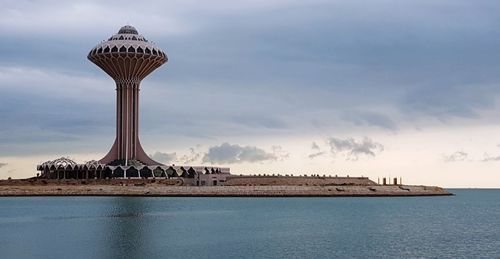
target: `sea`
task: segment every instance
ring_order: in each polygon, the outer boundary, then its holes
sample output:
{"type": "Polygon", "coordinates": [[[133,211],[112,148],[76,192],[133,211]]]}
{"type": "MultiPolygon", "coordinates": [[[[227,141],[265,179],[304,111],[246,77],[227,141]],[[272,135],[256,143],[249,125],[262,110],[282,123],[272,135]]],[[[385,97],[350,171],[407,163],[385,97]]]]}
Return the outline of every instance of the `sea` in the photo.
{"type": "Polygon", "coordinates": [[[500,189],[450,189],[456,196],[428,197],[265,198],[194,198],[172,197],[8,197],[0,198],[0,258],[164,258],[410,258],[500,258],[500,189]]]}

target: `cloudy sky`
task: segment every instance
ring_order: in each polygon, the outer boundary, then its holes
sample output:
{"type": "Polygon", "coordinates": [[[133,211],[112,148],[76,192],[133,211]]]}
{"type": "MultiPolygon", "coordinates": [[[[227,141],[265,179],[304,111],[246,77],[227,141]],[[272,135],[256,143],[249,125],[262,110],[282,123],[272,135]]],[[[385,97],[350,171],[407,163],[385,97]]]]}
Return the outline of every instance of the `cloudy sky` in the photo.
{"type": "Polygon", "coordinates": [[[275,173],[351,175],[368,176],[375,181],[380,177],[402,177],[404,183],[438,185],[448,187],[500,187],[500,2],[451,0],[297,1],[292,0],[210,1],[88,1],[43,1],[1,0],[0,13],[0,178],[32,176],[37,163],[67,155],[78,162],[102,158],[114,141],[115,89],[112,79],[85,58],[89,50],[127,24],[133,25],[148,39],[155,42],[169,55],[169,62],[144,80],[141,86],[141,142],[148,153],[164,163],[230,166],[234,173],[275,173]]]}

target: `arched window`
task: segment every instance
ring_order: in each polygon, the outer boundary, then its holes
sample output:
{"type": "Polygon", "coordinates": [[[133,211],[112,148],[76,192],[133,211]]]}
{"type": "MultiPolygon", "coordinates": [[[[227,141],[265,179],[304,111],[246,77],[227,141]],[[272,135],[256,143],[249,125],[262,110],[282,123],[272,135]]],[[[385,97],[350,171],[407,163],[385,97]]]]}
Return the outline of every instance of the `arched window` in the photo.
{"type": "Polygon", "coordinates": [[[154,177],[166,177],[165,171],[162,168],[158,167],[154,169],[153,172],[154,177]]]}
{"type": "Polygon", "coordinates": [[[152,170],[147,167],[143,167],[140,171],[141,178],[142,177],[146,177],[144,178],[153,177],[152,170]]]}
{"type": "Polygon", "coordinates": [[[124,40],[124,38],[125,37],[121,36],[120,35],[119,40],[124,40]]]}
{"type": "Polygon", "coordinates": [[[118,52],[118,49],[115,45],[111,50],[111,52],[118,52]]]}
{"type": "Polygon", "coordinates": [[[113,173],[112,177],[118,178],[119,177],[124,177],[124,170],[121,168],[119,167],[115,169],[113,173]]]}
{"type": "Polygon", "coordinates": [[[134,167],[129,167],[131,168],[127,169],[127,177],[139,177],[138,170],[134,167]]]}
{"type": "Polygon", "coordinates": [[[97,52],[97,53],[101,54],[99,53],[102,53],[102,48],[99,48],[97,52]]]}
{"type": "Polygon", "coordinates": [[[152,51],[154,55],[157,55],[157,52],[154,48],[153,51],[152,51]]]}
{"type": "Polygon", "coordinates": [[[194,178],[196,174],[196,171],[191,167],[190,167],[187,172],[188,174],[188,176],[186,177],[190,178],[194,178]]]}
{"type": "Polygon", "coordinates": [[[112,176],[112,170],[108,167],[106,167],[103,172],[103,175],[101,175],[101,178],[111,178],[112,176]]]}
{"type": "Polygon", "coordinates": [[[126,52],[127,50],[125,46],[123,46],[120,48],[120,52],[126,52]]]}
{"type": "Polygon", "coordinates": [[[137,50],[138,53],[144,53],[143,49],[140,47],[138,47],[137,50]]]}
{"type": "Polygon", "coordinates": [[[151,52],[149,48],[146,48],[145,51],[146,54],[151,54],[151,52]]]}
{"type": "Polygon", "coordinates": [[[188,176],[188,173],[186,169],[185,171],[185,168],[182,167],[180,168],[181,172],[179,176],[185,178],[189,177],[188,176]]]}
{"type": "Polygon", "coordinates": [[[106,46],[103,51],[103,53],[109,53],[110,52],[110,48],[107,46],[106,46]]]}
{"type": "Polygon", "coordinates": [[[177,171],[174,168],[170,167],[166,170],[166,172],[169,178],[170,177],[178,177],[177,171]]]}
{"type": "Polygon", "coordinates": [[[133,53],[135,52],[135,50],[131,45],[128,49],[128,52],[133,53]]]}
{"type": "Polygon", "coordinates": [[[136,40],[138,39],[134,36],[133,35],[132,40],[136,40]]]}

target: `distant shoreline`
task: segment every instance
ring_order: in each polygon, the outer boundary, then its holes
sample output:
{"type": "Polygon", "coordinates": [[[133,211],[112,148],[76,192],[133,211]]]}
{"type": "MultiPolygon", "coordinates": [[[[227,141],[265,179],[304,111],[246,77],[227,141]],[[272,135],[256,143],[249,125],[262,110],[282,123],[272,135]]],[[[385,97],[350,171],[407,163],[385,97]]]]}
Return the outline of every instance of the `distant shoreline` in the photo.
{"type": "Polygon", "coordinates": [[[115,180],[81,181],[72,180],[58,181],[50,181],[4,180],[0,181],[0,197],[39,196],[116,196],[139,197],[404,197],[427,196],[448,196],[453,194],[442,188],[433,186],[393,185],[325,185],[321,186],[301,185],[267,185],[233,186],[183,186],[179,180],[173,179],[150,180],[136,179],[113,179],[115,180]]]}

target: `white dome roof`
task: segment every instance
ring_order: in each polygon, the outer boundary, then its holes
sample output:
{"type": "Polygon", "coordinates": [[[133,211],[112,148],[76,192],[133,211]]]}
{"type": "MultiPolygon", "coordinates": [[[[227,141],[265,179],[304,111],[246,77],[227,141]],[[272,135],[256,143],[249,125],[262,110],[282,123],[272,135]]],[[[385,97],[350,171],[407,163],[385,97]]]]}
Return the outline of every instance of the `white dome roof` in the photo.
{"type": "Polygon", "coordinates": [[[89,52],[89,56],[97,54],[108,53],[120,52],[125,53],[135,53],[146,54],[163,57],[167,58],[166,54],[153,43],[144,38],[143,36],[138,34],[137,30],[132,26],[128,25],[121,27],[118,33],[112,36],[107,40],[102,42],[95,47],[89,52]]]}

